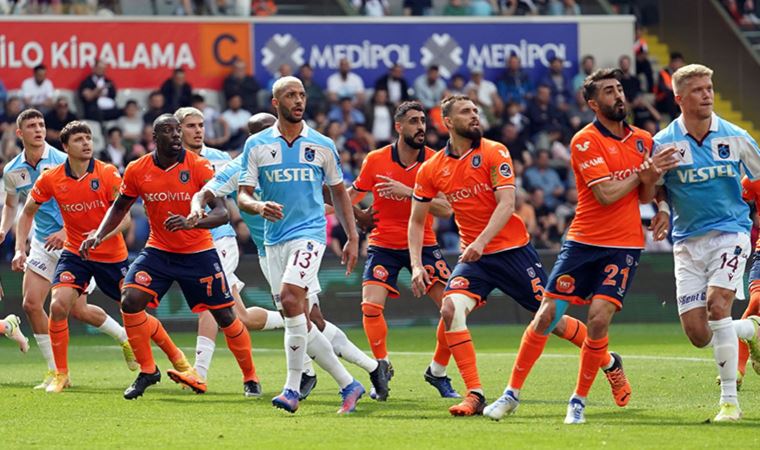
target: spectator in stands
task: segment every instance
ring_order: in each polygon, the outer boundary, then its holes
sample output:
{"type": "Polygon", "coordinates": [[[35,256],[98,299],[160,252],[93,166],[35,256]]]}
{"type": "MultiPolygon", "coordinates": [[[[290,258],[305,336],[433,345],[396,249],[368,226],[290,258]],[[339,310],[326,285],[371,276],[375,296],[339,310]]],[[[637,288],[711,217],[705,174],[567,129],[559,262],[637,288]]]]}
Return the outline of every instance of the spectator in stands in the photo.
{"type": "MultiPolygon", "coordinates": [[[[257,94],[260,89],[260,86],[253,76],[247,73],[246,63],[243,60],[239,59],[234,62],[232,72],[224,79],[223,86],[223,92],[226,103],[232,95],[240,95],[243,100],[243,109],[247,110],[251,112],[258,111],[257,94]]],[[[313,101],[310,97],[308,101],[313,101]]]]}
{"type": "Polygon", "coordinates": [[[622,73],[620,81],[624,91],[626,99],[629,101],[633,101],[641,92],[641,88],[640,81],[637,76],[634,75],[631,70],[631,62],[630,57],[626,55],[622,55],[618,61],[618,66],[622,73]]]}
{"type": "MultiPolygon", "coordinates": [[[[539,11],[536,0],[498,0],[500,15],[514,16],[515,15],[519,16],[528,15],[537,15],[539,11]]],[[[544,3],[544,0],[538,0],[539,2],[544,3]]]]}
{"type": "Polygon", "coordinates": [[[152,125],[155,119],[162,114],[167,113],[168,111],[165,106],[165,100],[163,94],[159,91],[153,91],[149,94],[148,101],[148,109],[143,115],[143,120],[144,124],[148,125],[152,125]]]}
{"type": "Polygon", "coordinates": [[[82,101],[84,109],[84,118],[89,120],[102,121],[114,120],[122,115],[122,111],[117,107],[116,100],[116,88],[112,81],[105,75],[107,66],[104,61],[97,60],[93,69],[92,74],[85,78],[79,86],[79,95],[82,101]]]}
{"type": "Polygon", "coordinates": [[[140,111],[136,100],[130,98],[126,103],[124,109],[124,115],[117,120],[117,125],[122,131],[124,139],[132,143],[137,142],[141,137],[144,124],[143,120],[139,113],[140,111]]]}
{"type": "MultiPolygon", "coordinates": [[[[470,80],[465,87],[465,91],[472,89],[476,90],[478,99],[481,105],[488,109],[488,113],[495,117],[499,117],[503,111],[503,104],[501,98],[499,97],[497,88],[495,84],[489,80],[485,79],[483,75],[483,69],[480,67],[474,67],[470,69],[470,80]]],[[[491,123],[494,123],[492,119],[491,123]]]]}
{"type": "Polygon", "coordinates": [[[547,85],[538,85],[536,96],[528,105],[526,111],[526,115],[530,123],[529,133],[532,138],[538,134],[547,129],[550,124],[561,126],[564,122],[564,115],[551,101],[551,88],[547,85]]]}
{"type": "Polygon", "coordinates": [[[432,14],[432,0],[403,0],[403,12],[405,16],[427,16],[432,14]]]}
{"type": "Polygon", "coordinates": [[[426,109],[432,108],[439,104],[443,97],[446,91],[446,84],[444,80],[440,78],[439,70],[439,66],[435,65],[430,65],[427,69],[425,74],[418,76],[414,83],[414,92],[416,97],[426,109]]]}
{"type": "Polygon", "coordinates": [[[537,152],[536,165],[526,168],[523,178],[524,184],[528,190],[533,190],[540,189],[544,191],[544,202],[549,210],[553,211],[559,204],[565,192],[565,187],[559,175],[555,169],[550,166],[550,154],[548,150],[542,149],[537,152]]]}
{"type": "Polygon", "coordinates": [[[535,189],[531,192],[530,201],[535,210],[536,219],[538,223],[538,232],[533,240],[534,246],[538,249],[545,249],[558,250],[560,246],[559,242],[562,234],[558,226],[558,220],[556,216],[546,204],[543,189],[535,189]]]}
{"type": "Polygon", "coordinates": [[[365,124],[357,123],[354,127],[352,135],[344,144],[344,148],[351,153],[354,170],[358,173],[361,164],[368,153],[372,150],[378,147],[374,139],[365,124]]]}
{"type": "Polygon", "coordinates": [[[269,16],[277,14],[277,6],[274,0],[252,0],[251,5],[251,15],[258,16],[269,16]]]}
{"type": "Polygon", "coordinates": [[[390,9],[388,0],[352,0],[352,4],[357,10],[360,15],[375,17],[380,17],[390,15],[390,9]]]}
{"type": "Polygon", "coordinates": [[[313,78],[313,68],[308,64],[304,64],[299,68],[298,78],[302,81],[308,99],[306,107],[305,116],[308,119],[315,119],[319,113],[326,113],[328,108],[327,103],[327,98],[322,87],[315,82],[313,78]]]}
{"type": "Polygon", "coordinates": [[[367,126],[378,147],[386,145],[392,140],[394,123],[393,117],[394,105],[389,101],[387,91],[381,89],[374,92],[370,103],[367,107],[365,115],[367,126]]]}
{"type": "Polygon", "coordinates": [[[524,165],[528,166],[532,164],[532,144],[522,135],[520,133],[517,126],[511,122],[507,122],[501,126],[500,135],[497,140],[506,146],[513,160],[519,161],[524,165]]]}
{"type": "Polygon", "coordinates": [[[5,104],[7,100],[7,90],[1,78],[0,81],[0,115],[4,114],[5,108],[5,104]]]}
{"type": "Polygon", "coordinates": [[[375,91],[380,90],[386,90],[388,99],[393,105],[397,105],[410,98],[408,84],[404,76],[404,68],[399,63],[395,63],[386,74],[377,79],[374,85],[375,91]]]}
{"type": "Polygon", "coordinates": [[[496,0],[470,0],[469,9],[469,14],[473,16],[490,16],[494,14],[498,9],[498,5],[496,0]]]}
{"type": "MultiPolygon", "coordinates": [[[[139,148],[138,146],[133,147],[133,151],[130,153],[134,153],[136,157],[135,159],[139,158],[142,155],[137,155],[136,148],[139,150],[140,148],[144,150],[146,154],[151,152],[155,150],[156,148],[155,142],[153,140],[153,128],[152,124],[146,124],[143,129],[143,134],[139,143],[139,148]]],[[[130,154],[130,161],[133,160],[130,154]]]]}
{"type": "Polygon", "coordinates": [[[12,128],[13,140],[15,140],[16,119],[23,109],[24,107],[23,103],[20,97],[16,96],[10,96],[6,102],[4,112],[0,116],[0,133],[5,134],[8,130],[12,128]]]}
{"type": "Polygon", "coordinates": [[[514,213],[520,217],[525,224],[527,230],[531,237],[538,236],[540,231],[537,222],[535,209],[532,204],[528,200],[528,194],[523,188],[518,188],[515,194],[515,204],[514,213]]]}
{"type": "Polygon", "coordinates": [[[335,143],[336,147],[339,151],[343,150],[346,139],[343,135],[343,130],[342,126],[339,122],[335,121],[330,121],[321,132],[335,143]]]}
{"type": "Polygon", "coordinates": [[[21,92],[25,105],[45,113],[51,110],[53,105],[54,87],[52,81],[46,78],[46,65],[40,64],[33,68],[33,76],[26,79],[22,82],[21,88],[21,92]]]}
{"type": "Polygon", "coordinates": [[[453,75],[449,82],[448,93],[449,96],[460,95],[466,95],[465,86],[466,80],[463,74],[458,73],[453,75]]]}
{"type": "Polygon", "coordinates": [[[278,70],[268,81],[266,87],[266,92],[269,96],[270,101],[271,99],[271,94],[274,83],[280,78],[293,75],[293,69],[289,64],[285,63],[279,66],[278,70]]]}
{"type": "Polygon", "coordinates": [[[107,147],[101,151],[99,159],[104,162],[112,164],[118,168],[120,173],[123,173],[127,163],[126,158],[128,152],[123,140],[123,131],[118,127],[110,127],[107,132],[107,147]]]}
{"type": "Polygon", "coordinates": [[[582,128],[595,119],[595,114],[588,105],[583,95],[582,89],[576,92],[575,101],[570,107],[567,114],[570,127],[573,132],[577,132],[582,128]]]}
{"type": "Polygon", "coordinates": [[[345,136],[347,139],[350,138],[355,124],[363,124],[366,122],[364,114],[358,109],[353,106],[352,99],[351,97],[346,96],[341,98],[338,105],[334,106],[328,114],[328,120],[331,122],[337,122],[341,127],[341,134],[345,136]]]}
{"type": "Polygon", "coordinates": [[[526,135],[529,129],[530,121],[523,113],[519,104],[515,102],[511,102],[506,105],[504,119],[505,121],[513,124],[517,128],[517,132],[521,135],[526,135]]]}
{"type": "Polygon", "coordinates": [[[685,62],[682,54],[678,52],[671,52],[669,64],[659,72],[657,83],[655,87],[655,105],[657,110],[665,114],[669,115],[672,120],[680,114],[680,109],[675,100],[672,85],[672,76],[675,71],[684,66],[685,62]]]}
{"type": "Polygon", "coordinates": [[[233,95],[228,102],[228,108],[222,113],[222,117],[230,128],[230,138],[225,147],[226,150],[238,151],[242,150],[245,141],[248,135],[248,121],[252,113],[242,108],[242,99],[240,95],[233,95]]]}
{"type": "Polygon", "coordinates": [[[220,112],[214,108],[206,104],[203,96],[199,94],[193,94],[191,102],[192,106],[203,113],[204,123],[204,141],[208,146],[216,148],[223,148],[230,138],[230,131],[229,126],[222,117],[220,112]]]}
{"type": "Polygon", "coordinates": [[[498,121],[497,116],[493,114],[493,109],[487,105],[484,105],[481,101],[478,94],[478,90],[476,86],[467,83],[465,93],[477,107],[482,129],[486,135],[490,135],[489,131],[498,121]]]}
{"type": "Polygon", "coordinates": [[[503,103],[516,102],[523,110],[534,94],[534,87],[532,82],[528,73],[521,68],[521,59],[515,54],[511,54],[508,60],[506,70],[497,83],[497,88],[503,103]]]}
{"type": "Polygon", "coordinates": [[[164,97],[165,101],[165,107],[169,113],[175,111],[181,107],[191,106],[192,86],[187,82],[185,70],[181,68],[176,68],[173,72],[171,77],[166,80],[161,86],[160,90],[164,97]]]}
{"type": "Polygon", "coordinates": [[[564,62],[561,57],[556,56],[551,59],[548,72],[540,82],[550,87],[552,103],[560,109],[564,111],[569,107],[569,103],[574,99],[573,91],[571,86],[570,81],[564,73],[564,62]]]}
{"type": "Polygon", "coordinates": [[[579,73],[573,78],[572,83],[572,92],[577,93],[582,87],[585,80],[587,76],[591,75],[595,69],[595,60],[594,56],[590,55],[585,55],[581,60],[579,73]]]}
{"type": "Polygon", "coordinates": [[[449,0],[447,5],[443,8],[442,15],[447,16],[470,16],[470,10],[465,0],[449,0]]]}
{"type": "Polygon", "coordinates": [[[553,16],[562,15],[581,15],[581,11],[580,7],[575,0],[549,0],[547,8],[547,15],[555,15],[553,16]]]}
{"type": "Polygon", "coordinates": [[[339,61],[339,71],[329,76],[327,80],[327,86],[328,98],[331,103],[337,103],[338,100],[345,97],[351,98],[355,105],[361,107],[364,103],[364,93],[365,87],[362,78],[350,71],[350,63],[345,57],[339,61]]]}
{"type": "Polygon", "coordinates": [[[555,211],[558,221],[558,228],[563,232],[568,228],[577,208],[578,196],[577,190],[574,186],[567,189],[565,196],[565,201],[558,205],[555,211]]]}
{"type": "Polygon", "coordinates": [[[51,145],[59,149],[63,148],[61,145],[59,138],[60,132],[66,124],[77,119],[77,116],[70,111],[69,107],[69,103],[66,97],[60,96],[55,100],[54,108],[47,113],[44,118],[46,129],[46,141],[51,145]]]}

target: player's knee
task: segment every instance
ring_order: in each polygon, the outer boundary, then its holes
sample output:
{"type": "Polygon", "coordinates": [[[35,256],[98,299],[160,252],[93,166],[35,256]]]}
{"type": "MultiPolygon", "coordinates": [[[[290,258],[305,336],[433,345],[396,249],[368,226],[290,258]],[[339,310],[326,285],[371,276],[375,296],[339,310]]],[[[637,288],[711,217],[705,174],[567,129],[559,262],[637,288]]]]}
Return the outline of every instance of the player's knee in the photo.
{"type": "Polygon", "coordinates": [[[54,297],[51,301],[50,310],[50,315],[53,320],[63,320],[68,316],[69,310],[64,301],[60,299],[54,297]]]}
{"type": "Polygon", "coordinates": [[[144,310],[147,306],[147,302],[143,299],[132,289],[127,289],[122,292],[121,303],[121,310],[125,313],[130,314],[134,314],[144,310]]]}
{"type": "Polygon", "coordinates": [[[235,321],[236,317],[231,307],[226,308],[211,310],[211,312],[218,325],[223,328],[225,328],[229,326],[235,321]]]}
{"type": "Polygon", "coordinates": [[[722,296],[717,298],[707,304],[707,310],[708,320],[720,320],[730,316],[730,306],[734,297],[732,293],[730,298],[722,296]]]}
{"type": "Polygon", "coordinates": [[[587,325],[588,331],[588,335],[593,339],[597,339],[607,335],[608,330],[609,326],[609,319],[607,315],[601,314],[597,314],[589,316],[587,325]]]}
{"type": "Polygon", "coordinates": [[[551,306],[541,307],[541,308],[533,319],[532,324],[534,331],[540,334],[545,334],[554,321],[554,318],[556,310],[552,304],[551,306]]]}
{"type": "Polygon", "coordinates": [[[41,299],[34,295],[24,295],[22,303],[22,306],[26,314],[34,313],[43,310],[44,299],[41,299]]]}
{"type": "Polygon", "coordinates": [[[466,320],[467,316],[471,310],[475,307],[476,303],[474,299],[462,294],[453,294],[444,298],[441,310],[441,314],[448,331],[459,331],[467,329],[466,320]]]}
{"type": "Polygon", "coordinates": [[[297,315],[300,309],[300,302],[298,297],[294,293],[287,289],[283,289],[280,295],[280,302],[284,311],[290,316],[297,315]]]}
{"type": "Polygon", "coordinates": [[[698,348],[703,348],[709,345],[712,338],[711,330],[704,324],[683,324],[684,331],[692,345],[698,348]]]}
{"type": "Polygon", "coordinates": [[[315,305],[310,311],[309,318],[314,325],[322,332],[325,328],[325,320],[321,312],[320,308],[315,305]]]}

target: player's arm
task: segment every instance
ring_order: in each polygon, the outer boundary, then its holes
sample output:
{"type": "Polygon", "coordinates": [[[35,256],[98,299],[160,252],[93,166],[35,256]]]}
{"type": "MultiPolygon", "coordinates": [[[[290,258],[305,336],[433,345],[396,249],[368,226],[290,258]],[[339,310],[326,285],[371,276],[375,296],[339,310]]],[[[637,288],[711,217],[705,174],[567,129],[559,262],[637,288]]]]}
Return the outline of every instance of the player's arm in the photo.
{"type": "Polygon", "coordinates": [[[206,216],[199,220],[194,228],[212,229],[229,222],[229,212],[227,209],[223,198],[216,197],[212,195],[207,203],[211,210],[206,216]]]}
{"type": "Polygon", "coordinates": [[[137,199],[120,193],[107,212],[100,224],[97,230],[86,239],[82,243],[79,250],[82,257],[86,259],[90,249],[96,248],[104,240],[116,230],[120,229],[125,218],[129,213],[131,207],[137,199]]]}
{"type": "Polygon", "coordinates": [[[658,211],[652,219],[649,228],[652,231],[654,240],[657,241],[663,240],[668,234],[670,226],[670,216],[671,214],[669,205],[667,201],[667,191],[664,185],[656,186],[654,199],[657,204],[658,211]]]}
{"type": "Polygon", "coordinates": [[[27,201],[18,220],[16,227],[16,233],[15,254],[12,261],[12,270],[17,271],[23,271],[26,260],[26,248],[27,242],[31,229],[34,217],[39,209],[41,204],[35,201],[31,195],[27,197],[27,201]]]}
{"type": "Polygon", "coordinates": [[[420,297],[427,292],[427,288],[431,283],[429,275],[424,268],[422,261],[422,252],[424,240],[424,230],[426,218],[430,212],[432,201],[425,199],[419,199],[413,196],[411,211],[408,226],[408,242],[410,258],[410,263],[412,270],[412,292],[416,297],[420,297]]]}
{"type": "Polygon", "coordinates": [[[494,191],[496,206],[491,216],[487,225],[474,241],[467,246],[460,257],[460,261],[465,262],[470,262],[477,261],[482,256],[483,250],[488,243],[504,228],[514,212],[515,206],[515,188],[512,186],[506,186],[494,191]]]}
{"type": "Polygon", "coordinates": [[[444,193],[439,193],[437,197],[433,199],[430,203],[430,214],[436,217],[441,218],[448,218],[452,216],[453,211],[450,204],[446,199],[444,193]]]}
{"type": "Polygon", "coordinates": [[[657,152],[654,156],[646,158],[647,168],[639,173],[641,184],[639,190],[639,201],[644,204],[652,202],[655,197],[657,185],[660,181],[663,174],[667,171],[677,166],[677,161],[674,156],[677,149],[675,146],[671,146],[657,152]]]}
{"type": "Polygon", "coordinates": [[[341,259],[341,263],[346,265],[346,275],[350,274],[355,266],[358,254],[358,245],[359,237],[354,224],[355,220],[353,210],[353,206],[344,184],[341,181],[336,184],[329,187],[336,216],[341,224],[348,239],[344,247],[341,259]]]}
{"type": "Polygon", "coordinates": [[[2,216],[0,220],[0,243],[4,242],[8,232],[13,225],[18,207],[18,195],[6,191],[6,196],[3,210],[2,211],[2,216]]]}

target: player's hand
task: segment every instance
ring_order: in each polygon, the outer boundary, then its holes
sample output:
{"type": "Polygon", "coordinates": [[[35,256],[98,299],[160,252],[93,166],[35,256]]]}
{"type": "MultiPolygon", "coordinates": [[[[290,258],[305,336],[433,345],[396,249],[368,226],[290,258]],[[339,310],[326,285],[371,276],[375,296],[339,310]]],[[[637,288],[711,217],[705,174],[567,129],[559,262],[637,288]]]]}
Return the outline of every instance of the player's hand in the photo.
{"type": "Polygon", "coordinates": [[[25,252],[21,251],[16,251],[12,261],[11,267],[13,271],[18,272],[23,272],[25,269],[27,256],[25,252]]]}
{"type": "Polygon", "coordinates": [[[670,226],[670,215],[665,212],[659,211],[655,215],[652,219],[648,229],[652,231],[654,240],[656,241],[660,241],[666,238],[668,234],[670,226]]]}
{"type": "Polygon", "coordinates": [[[398,181],[383,175],[378,175],[377,177],[385,181],[376,184],[379,194],[385,197],[393,196],[400,197],[411,197],[413,193],[412,188],[398,181]]]}
{"type": "Polygon", "coordinates": [[[65,230],[62,229],[57,232],[51,234],[45,241],[44,248],[48,251],[52,251],[62,249],[64,245],[66,239],[66,235],[65,230]]]}
{"type": "Polygon", "coordinates": [[[180,215],[169,212],[170,216],[164,221],[164,226],[168,231],[173,232],[183,230],[188,230],[194,228],[195,224],[190,224],[185,217],[180,215]]]}
{"type": "Polygon", "coordinates": [[[346,276],[349,276],[352,272],[356,264],[358,256],[358,237],[353,239],[349,238],[349,239],[344,246],[341,257],[341,264],[346,266],[346,276]]]}
{"type": "Polygon", "coordinates": [[[263,218],[272,222],[276,222],[284,218],[283,206],[275,202],[267,201],[263,203],[261,209],[260,214],[263,218]]]}
{"type": "Polygon", "coordinates": [[[484,245],[480,243],[476,240],[465,248],[464,252],[460,255],[459,260],[461,262],[474,262],[480,259],[483,253],[484,245]]]}
{"type": "Polygon", "coordinates": [[[365,233],[369,233],[373,229],[375,228],[375,216],[377,213],[377,211],[371,207],[362,210],[357,208],[354,211],[355,218],[357,226],[365,233]]]}
{"type": "Polygon", "coordinates": [[[85,260],[89,259],[89,251],[94,249],[98,247],[101,243],[101,239],[97,238],[96,233],[97,230],[93,230],[87,233],[86,237],[80,246],[79,251],[81,257],[85,260]]]}
{"type": "Polygon", "coordinates": [[[678,165],[678,161],[675,157],[675,153],[678,149],[674,146],[671,146],[664,149],[652,157],[647,157],[643,164],[640,167],[639,177],[642,183],[651,185],[656,183],[665,172],[674,168],[678,165]]]}
{"type": "Polygon", "coordinates": [[[199,210],[191,210],[190,214],[186,217],[186,221],[193,229],[197,225],[200,220],[206,217],[206,212],[203,208],[199,210]]]}
{"type": "Polygon", "coordinates": [[[419,265],[412,266],[412,273],[411,286],[413,295],[418,298],[423,296],[427,291],[428,287],[432,282],[428,273],[423,266],[419,265]]]}

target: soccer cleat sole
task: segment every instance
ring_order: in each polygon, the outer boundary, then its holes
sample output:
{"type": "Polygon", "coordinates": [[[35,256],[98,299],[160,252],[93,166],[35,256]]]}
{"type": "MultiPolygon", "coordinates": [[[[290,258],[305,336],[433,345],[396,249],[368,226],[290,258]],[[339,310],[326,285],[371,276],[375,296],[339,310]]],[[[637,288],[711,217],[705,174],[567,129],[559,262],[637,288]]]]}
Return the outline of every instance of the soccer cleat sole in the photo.
{"type": "Polygon", "coordinates": [[[206,393],[207,389],[206,384],[199,384],[193,383],[187,380],[181,376],[181,373],[173,370],[168,370],[167,374],[172,381],[190,389],[197,394],[202,394],[206,393]]]}

